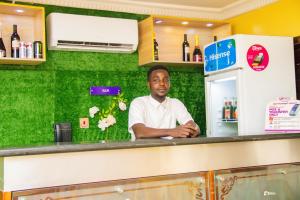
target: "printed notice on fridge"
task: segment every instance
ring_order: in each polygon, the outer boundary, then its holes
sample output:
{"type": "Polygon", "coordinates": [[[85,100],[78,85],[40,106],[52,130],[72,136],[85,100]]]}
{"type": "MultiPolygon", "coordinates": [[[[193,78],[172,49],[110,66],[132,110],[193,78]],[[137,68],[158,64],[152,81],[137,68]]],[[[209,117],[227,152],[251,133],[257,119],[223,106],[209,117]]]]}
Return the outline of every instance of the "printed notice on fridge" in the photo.
{"type": "Polygon", "coordinates": [[[282,98],[279,98],[275,101],[268,104],[266,109],[265,126],[265,131],[272,133],[292,133],[299,132],[300,130],[300,100],[294,100],[290,98],[280,97],[282,98]]]}
{"type": "Polygon", "coordinates": [[[255,71],[262,71],[266,69],[268,65],[269,61],[269,55],[267,51],[262,45],[256,44],[250,47],[247,52],[247,61],[249,66],[255,71]]]}

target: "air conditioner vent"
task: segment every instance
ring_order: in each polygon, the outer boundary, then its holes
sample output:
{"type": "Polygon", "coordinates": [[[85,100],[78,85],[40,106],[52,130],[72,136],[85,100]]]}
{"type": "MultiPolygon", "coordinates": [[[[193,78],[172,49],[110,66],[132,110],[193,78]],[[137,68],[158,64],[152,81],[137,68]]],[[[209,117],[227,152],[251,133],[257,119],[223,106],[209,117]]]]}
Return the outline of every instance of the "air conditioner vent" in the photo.
{"type": "Polygon", "coordinates": [[[94,48],[105,48],[114,49],[112,48],[121,49],[132,49],[133,47],[133,45],[131,44],[127,44],[111,43],[107,43],[93,42],[75,41],[58,40],[58,41],[57,45],[67,47],[67,46],[72,47],[85,47],[94,48]]]}

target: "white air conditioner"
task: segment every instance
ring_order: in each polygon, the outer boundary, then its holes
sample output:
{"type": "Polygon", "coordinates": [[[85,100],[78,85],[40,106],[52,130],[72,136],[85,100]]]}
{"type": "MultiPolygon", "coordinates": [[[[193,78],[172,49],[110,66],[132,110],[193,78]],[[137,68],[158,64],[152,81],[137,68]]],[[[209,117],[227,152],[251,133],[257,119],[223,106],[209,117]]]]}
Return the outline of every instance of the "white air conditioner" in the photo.
{"type": "Polygon", "coordinates": [[[56,13],[50,13],[47,18],[47,26],[48,50],[62,50],[77,51],[110,52],[132,53],[137,49],[138,41],[138,27],[137,20],[114,18],[90,16],[56,13]]]}

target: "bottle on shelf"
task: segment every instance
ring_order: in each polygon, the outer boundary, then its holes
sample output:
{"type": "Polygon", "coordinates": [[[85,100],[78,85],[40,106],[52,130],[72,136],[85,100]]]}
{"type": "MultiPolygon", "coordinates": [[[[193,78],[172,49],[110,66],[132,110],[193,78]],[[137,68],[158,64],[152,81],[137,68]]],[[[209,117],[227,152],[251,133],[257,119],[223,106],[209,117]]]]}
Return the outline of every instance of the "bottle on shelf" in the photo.
{"type": "Polygon", "coordinates": [[[215,36],[217,35],[213,36],[214,40],[215,43],[217,40],[217,36],[215,36]]]}
{"type": "Polygon", "coordinates": [[[237,112],[237,98],[235,97],[230,98],[224,97],[224,101],[222,109],[222,120],[225,121],[237,121],[238,117],[237,112]]]}
{"type": "Polygon", "coordinates": [[[154,52],[154,60],[157,60],[155,61],[159,60],[158,51],[158,45],[159,47],[157,40],[156,39],[156,35],[157,34],[153,33],[153,38],[154,52]]]}
{"type": "Polygon", "coordinates": [[[232,104],[233,108],[233,118],[234,120],[238,120],[237,107],[237,98],[233,98],[233,106],[232,104]]]}
{"type": "Polygon", "coordinates": [[[17,29],[17,25],[14,24],[13,27],[13,32],[11,36],[11,57],[14,58],[19,58],[19,50],[20,36],[18,34],[17,29]]]}
{"type": "Polygon", "coordinates": [[[225,112],[227,105],[227,99],[225,96],[224,98],[222,112],[222,118],[224,121],[225,117],[225,112]]]}
{"type": "Polygon", "coordinates": [[[225,118],[226,120],[230,120],[231,116],[231,109],[232,105],[231,107],[231,101],[229,100],[227,100],[225,108],[225,118]]]}
{"type": "Polygon", "coordinates": [[[2,34],[2,25],[0,22],[0,58],[5,57],[6,57],[6,49],[3,41],[2,34]]]}
{"type": "Polygon", "coordinates": [[[184,40],[182,44],[182,45],[183,61],[188,62],[186,61],[190,61],[190,56],[189,47],[189,43],[187,39],[187,34],[184,34],[184,40]]]}
{"type": "Polygon", "coordinates": [[[234,116],[233,113],[234,115],[233,108],[233,101],[232,97],[229,101],[229,111],[230,109],[229,118],[230,120],[234,120],[234,116]]]}
{"type": "Polygon", "coordinates": [[[195,47],[193,53],[193,61],[196,62],[200,62],[204,61],[202,59],[202,53],[199,46],[199,36],[197,35],[195,35],[195,47]]]}

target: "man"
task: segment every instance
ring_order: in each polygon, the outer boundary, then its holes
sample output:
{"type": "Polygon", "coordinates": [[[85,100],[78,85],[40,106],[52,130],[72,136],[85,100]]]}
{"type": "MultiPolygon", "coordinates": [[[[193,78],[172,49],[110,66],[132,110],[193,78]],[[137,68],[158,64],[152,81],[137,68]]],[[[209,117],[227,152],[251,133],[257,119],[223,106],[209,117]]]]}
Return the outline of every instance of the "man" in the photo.
{"type": "Polygon", "coordinates": [[[171,138],[175,137],[177,138],[196,137],[200,132],[198,125],[193,120],[183,103],[177,99],[167,97],[170,87],[170,77],[168,69],[165,66],[157,65],[149,69],[148,74],[148,85],[151,95],[135,98],[131,103],[129,111],[128,129],[131,134],[133,140],[136,138],[147,138],[166,137],[171,138]],[[175,126],[177,121],[181,125],[175,126]]]}

